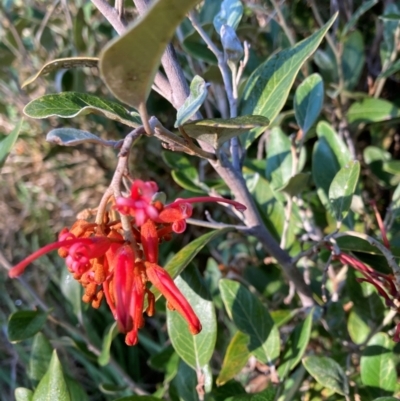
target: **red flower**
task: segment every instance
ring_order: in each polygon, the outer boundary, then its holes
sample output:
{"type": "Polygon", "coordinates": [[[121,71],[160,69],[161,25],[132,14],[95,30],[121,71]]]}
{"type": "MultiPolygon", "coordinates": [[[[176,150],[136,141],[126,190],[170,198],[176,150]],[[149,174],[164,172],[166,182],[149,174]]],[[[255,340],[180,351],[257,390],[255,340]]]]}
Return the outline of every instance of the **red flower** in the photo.
{"type": "Polygon", "coordinates": [[[59,236],[59,240],[40,249],[12,268],[9,273],[10,278],[19,276],[32,261],[57,248],[61,257],[65,258],[68,269],[84,288],[83,302],[91,302],[93,307],[98,308],[104,296],[111,310],[121,332],[126,334],[125,340],[128,345],[135,345],[138,340],[137,331],[144,326],[143,310],[146,294],[148,306],[145,312],[151,317],[154,313],[155,297],[146,286],[148,282],[152,283],[167,300],[167,306],[181,314],[187,322],[191,333],[196,334],[201,331],[201,323],[190,305],[179,290],[170,276],[158,263],[158,248],[161,241],[170,239],[172,232],[181,233],[186,229],[186,219],[192,215],[192,203],[211,201],[231,204],[239,210],[245,210],[244,206],[237,202],[221,198],[211,197],[203,197],[187,199],[178,199],[166,206],[160,200],[154,200],[158,190],[156,183],[137,180],[132,183],[130,198],[119,197],[114,202],[119,213],[132,216],[131,225],[137,244],[132,244],[123,238],[121,221],[110,221],[110,213],[106,212],[103,224],[99,225],[90,223],[84,220],[78,220],[71,228],[62,230],[59,236]]]}

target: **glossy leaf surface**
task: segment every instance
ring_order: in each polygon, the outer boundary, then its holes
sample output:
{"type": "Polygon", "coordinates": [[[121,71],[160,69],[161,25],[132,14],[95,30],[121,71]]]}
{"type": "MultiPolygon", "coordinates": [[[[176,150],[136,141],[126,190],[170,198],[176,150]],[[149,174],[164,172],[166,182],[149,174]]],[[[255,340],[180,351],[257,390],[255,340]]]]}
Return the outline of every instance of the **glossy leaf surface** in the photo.
{"type": "Polygon", "coordinates": [[[254,294],[253,294],[245,287],[239,283],[228,279],[222,279],[220,282],[220,290],[223,301],[228,314],[239,330],[251,337],[248,344],[249,351],[256,356],[256,358],[265,363],[274,363],[278,357],[280,352],[280,340],[279,333],[270,315],[267,310],[254,294]]]}
{"type": "Polygon", "coordinates": [[[349,387],[347,378],[341,366],[334,360],[328,357],[309,356],[303,359],[303,365],[311,376],[324,387],[342,395],[349,395],[349,387]]]}
{"type": "Polygon", "coordinates": [[[46,118],[52,116],[56,116],[64,118],[71,118],[83,114],[91,114],[89,113],[99,114],[111,119],[132,127],[138,127],[141,123],[137,113],[128,112],[123,106],[115,102],[99,98],[95,96],[83,93],[71,92],[65,92],[45,95],[32,101],[25,106],[24,112],[28,117],[37,118],[46,118]]]}
{"type": "Polygon", "coordinates": [[[340,223],[347,215],[351,205],[352,198],[355,192],[360,173],[360,163],[357,161],[351,161],[345,166],[341,168],[334,178],[329,189],[329,200],[337,222],[340,223]]]}
{"type": "Polygon", "coordinates": [[[192,268],[185,270],[182,274],[175,279],[175,283],[192,307],[201,322],[202,328],[201,332],[195,335],[191,334],[188,328],[187,323],[183,317],[175,311],[171,311],[167,308],[167,323],[168,331],[173,347],[181,358],[190,366],[194,369],[200,369],[209,362],[214,350],[216,338],[217,324],[214,306],[201,277],[196,269],[192,268]]]}
{"type": "Polygon", "coordinates": [[[296,90],[294,101],[294,108],[296,120],[303,132],[303,136],[305,136],[320,114],[323,105],[324,95],[324,86],[322,78],[319,74],[312,74],[303,81],[296,90]]]}
{"type": "MultiPolygon", "coordinates": [[[[319,45],[328,30],[336,18],[335,14],[324,26],[309,37],[290,48],[281,51],[270,58],[256,69],[249,78],[244,89],[240,105],[240,115],[253,114],[262,115],[273,121],[276,117],[284,105],[297,74],[304,62],[312,55],[319,45]]],[[[253,130],[245,136],[245,148],[249,147],[252,142],[261,134],[261,130],[253,130]]]]}
{"type": "Polygon", "coordinates": [[[27,311],[19,311],[14,313],[9,317],[8,326],[8,337],[10,342],[17,342],[22,341],[34,336],[38,332],[40,331],[46,322],[47,317],[47,313],[39,311],[27,311]]]}

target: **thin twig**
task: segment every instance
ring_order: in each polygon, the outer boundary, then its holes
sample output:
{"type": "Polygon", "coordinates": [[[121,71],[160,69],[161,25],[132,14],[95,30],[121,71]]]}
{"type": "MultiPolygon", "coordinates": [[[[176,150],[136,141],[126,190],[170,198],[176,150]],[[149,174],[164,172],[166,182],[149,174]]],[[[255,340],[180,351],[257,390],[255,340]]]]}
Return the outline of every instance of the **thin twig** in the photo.
{"type": "Polygon", "coordinates": [[[281,10],[280,7],[275,0],[271,0],[271,2],[279,18],[279,25],[281,26],[287,37],[291,46],[294,46],[296,42],[288,26],[281,10]]]}

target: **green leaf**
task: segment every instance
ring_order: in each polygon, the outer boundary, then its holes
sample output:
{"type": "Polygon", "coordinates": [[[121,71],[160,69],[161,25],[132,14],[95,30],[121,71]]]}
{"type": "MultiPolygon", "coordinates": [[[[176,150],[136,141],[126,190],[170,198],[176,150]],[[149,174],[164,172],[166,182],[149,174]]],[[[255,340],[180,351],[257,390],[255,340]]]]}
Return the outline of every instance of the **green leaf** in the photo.
{"type": "Polygon", "coordinates": [[[78,321],[82,321],[82,287],[78,281],[74,279],[71,273],[66,269],[62,269],[60,281],[60,289],[67,302],[71,305],[73,313],[74,313],[78,320],[78,321]]]}
{"type": "Polygon", "coordinates": [[[222,25],[227,25],[231,27],[236,30],[239,24],[243,14],[243,6],[240,0],[223,0],[219,13],[215,16],[213,21],[216,32],[220,33],[222,25]]]}
{"type": "Polygon", "coordinates": [[[395,61],[390,67],[383,71],[378,75],[377,80],[390,77],[390,76],[396,74],[399,70],[400,72],[400,60],[395,61]]]}
{"type": "Polygon", "coordinates": [[[8,335],[9,341],[13,343],[25,340],[33,336],[40,331],[46,322],[47,317],[49,313],[38,311],[30,311],[19,311],[14,313],[9,317],[8,326],[8,335]]]}
{"type": "MultiPolygon", "coordinates": [[[[217,64],[217,59],[216,57],[204,42],[200,35],[196,30],[192,29],[185,37],[182,43],[183,49],[190,55],[197,59],[205,61],[213,65],[217,64]]],[[[214,30],[212,23],[206,23],[201,25],[204,31],[210,36],[212,40],[217,40],[218,36],[214,30]]],[[[220,70],[215,66],[217,69],[217,75],[222,82],[220,70]]]]}
{"type": "Polygon", "coordinates": [[[287,184],[292,175],[292,162],[291,141],[283,132],[279,127],[273,127],[268,138],[266,146],[267,154],[266,177],[270,182],[271,186],[275,189],[280,188],[287,184]]]}
{"type": "Polygon", "coordinates": [[[359,308],[352,308],[348,318],[347,324],[347,328],[350,336],[352,340],[355,344],[362,344],[367,339],[369,335],[371,331],[370,325],[369,327],[367,316],[363,317],[367,313],[363,313],[359,308]]]}
{"type": "Polygon", "coordinates": [[[201,321],[202,329],[200,333],[196,335],[190,333],[186,320],[178,313],[174,311],[167,310],[167,326],[170,339],[175,350],[182,359],[190,366],[194,369],[200,369],[209,362],[214,350],[216,339],[217,325],[214,307],[209,294],[196,268],[188,268],[179,276],[174,280],[177,286],[188,301],[201,321]]]}
{"type": "Polygon", "coordinates": [[[157,370],[165,372],[164,383],[168,383],[177,375],[178,369],[180,359],[178,354],[174,350],[172,346],[170,345],[159,353],[151,357],[149,361],[149,365],[153,368],[157,370]]]}
{"type": "Polygon", "coordinates": [[[88,57],[73,57],[69,58],[65,58],[57,59],[51,61],[47,63],[33,76],[29,78],[22,83],[21,88],[23,88],[28,85],[34,82],[37,78],[41,76],[60,69],[67,69],[89,67],[87,68],[97,67],[99,60],[98,58],[88,57]]]}
{"type": "Polygon", "coordinates": [[[102,347],[100,355],[98,357],[98,362],[100,366],[104,366],[107,365],[110,359],[110,352],[111,344],[113,340],[119,332],[116,321],[114,323],[109,326],[106,331],[106,334],[104,335],[102,347]]]}
{"type": "Polygon", "coordinates": [[[57,355],[57,353],[54,349],[53,353],[48,370],[39,383],[34,393],[32,401],[49,401],[53,400],[62,401],[71,401],[67,386],[64,377],[62,367],[57,355]]]}
{"type": "Polygon", "coordinates": [[[377,333],[371,338],[362,354],[360,364],[360,370],[362,383],[366,386],[373,397],[392,395],[396,387],[397,377],[395,361],[393,351],[392,353],[393,343],[386,333],[377,333]]]}
{"type": "Polygon", "coordinates": [[[216,149],[220,147],[224,142],[245,132],[253,128],[259,128],[266,129],[270,121],[265,117],[258,115],[244,115],[238,117],[227,119],[222,119],[218,118],[199,120],[187,123],[182,126],[187,135],[198,140],[204,141],[212,146],[216,149]]]}
{"type": "Polygon", "coordinates": [[[365,2],[357,8],[357,9],[352,15],[348,22],[345,25],[342,30],[341,35],[342,37],[347,35],[347,34],[356,24],[359,19],[362,15],[376,4],[377,4],[379,0],[370,0],[365,2]]]}
{"type": "Polygon", "coordinates": [[[82,401],[89,401],[89,398],[81,384],[76,380],[70,377],[66,376],[64,378],[66,382],[71,401],[77,400],[82,401]]]}
{"type": "Polygon", "coordinates": [[[297,195],[307,188],[310,182],[310,173],[298,173],[289,179],[289,180],[285,185],[278,189],[281,192],[283,192],[287,194],[292,197],[297,195]]]}
{"type": "MultiPolygon", "coordinates": [[[[275,119],[284,105],[289,94],[290,90],[299,70],[306,60],[312,55],[335,20],[337,15],[335,14],[325,25],[311,36],[288,49],[283,50],[274,55],[256,69],[249,78],[244,89],[240,105],[240,115],[255,114],[266,116],[271,122],[275,119]]],[[[258,129],[248,133],[245,138],[245,147],[248,148],[253,141],[260,135],[262,131],[258,129]]]]}
{"type": "Polygon", "coordinates": [[[83,36],[83,32],[85,25],[86,27],[84,12],[83,8],[81,7],[78,11],[74,19],[73,24],[73,34],[75,46],[80,52],[85,52],[87,49],[86,43],[83,36]]]}
{"type": "Polygon", "coordinates": [[[364,149],[363,157],[365,162],[369,167],[374,176],[376,176],[380,185],[385,186],[390,185],[392,175],[384,170],[385,165],[391,158],[391,154],[388,152],[378,147],[373,146],[369,146],[364,149]]]}
{"type": "Polygon", "coordinates": [[[119,37],[111,41],[102,52],[100,58],[100,72],[103,80],[113,95],[122,102],[137,108],[147,100],[154,78],[159,67],[161,58],[177,27],[191,9],[197,4],[200,0],[157,0],[152,2],[147,11],[132,24],[130,28],[119,37]]]}
{"type": "Polygon", "coordinates": [[[34,100],[27,104],[23,111],[28,117],[37,118],[46,118],[52,116],[58,116],[64,118],[71,118],[79,115],[92,113],[102,115],[110,119],[135,128],[141,125],[141,123],[137,113],[129,112],[121,105],[115,102],[99,98],[95,96],[87,94],[74,92],[64,92],[49,95],[45,95],[34,100]]]}
{"type": "Polygon", "coordinates": [[[293,331],[290,335],[285,345],[285,349],[281,358],[282,362],[278,368],[279,377],[281,382],[286,378],[289,372],[295,368],[300,361],[306,349],[309,342],[311,333],[314,309],[311,309],[307,317],[304,321],[297,325],[293,331]]]}
{"type": "Polygon", "coordinates": [[[194,193],[203,194],[203,195],[208,192],[200,187],[200,182],[197,169],[193,167],[183,169],[179,170],[172,170],[171,175],[175,182],[183,188],[194,193]]]}
{"type": "Polygon", "coordinates": [[[239,331],[233,336],[230,342],[226,351],[220,372],[216,380],[216,384],[220,386],[224,384],[236,376],[244,367],[247,363],[250,356],[250,353],[247,346],[249,342],[249,336],[239,331]]]}
{"type": "Polygon", "coordinates": [[[399,175],[400,173],[400,161],[398,160],[390,160],[388,161],[383,163],[383,170],[388,173],[393,174],[399,175]]]}
{"type": "Polygon", "coordinates": [[[324,387],[342,395],[349,395],[349,389],[348,380],[341,366],[334,360],[328,357],[308,356],[303,359],[303,365],[311,376],[320,384],[324,387]]]}
{"type": "Polygon", "coordinates": [[[380,397],[373,400],[374,401],[398,401],[398,398],[390,397],[380,397]]]}
{"type": "Polygon", "coordinates": [[[367,97],[359,101],[353,103],[350,107],[348,111],[348,120],[350,124],[371,123],[386,121],[396,118],[400,117],[400,109],[398,108],[392,103],[386,100],[367,97]]]}
{"type": "Polygon", "coordinates": [[[202,77],[196,75],[193,79],[190,85],[190,94],[181,107],[177,110],[177,119],[174,126],[175,128],[180,126],[191,118],[199,109],[205,100],[207,96],[207,87],[210,85],[206,83],[202,77]]]}
{"type": "Polygon", "coordinates": [[[16,388],[14,393],[15,397],[15,401],[32,401],[33,395],[33,391],[27,388],[19,387],[17,388],[16,388]]]}
{"type": "Polygon", "coordinates": [[[294,100],[294,108],[296,120],[303,132],[303,138],[305,136],[320,114],[323,105],[324,95],[324,86],[322,78],[319,74],[312,74],[303,81],[296,90],[294,100]]]}
{"type": "Polygon", "coordinates": [[[21,128],[23,120],[22,118],[19,122],[11,132],[12,133],[8,134],[6,138],[0,141],[0,168],[3,166],[10,151],[13,147],[19,135],[21,128]]]}
{"type": "Polygon", "coordinates": [[[226,279],[221,279],[220,286],[221,296],[228,314],[240,331],[248,335],[250,339],[248,346],[249,351],[257,357],[261,362],[266,363],[273,364],[279,356],[280,348],[280,342],[279,333],[268,311],[256,296],[240,283],[226,279]]]}
{"type": "MultiPolygon", "coordinates": [[[[231,230],[230,228],[223,228],[225,229],[211,231],[205,234],[188,244],[172,257],[169,261],[164,267],[171,277],[174,278],[178,276],[188,265],[194,258],[208,243],[216,238],[221,235],[223,235],[231,230]]],[[[161,296],[160,292],[152,286],[151,289],[157,300],[161,296]]]]}
{"type": "Polygon", "coordinates": [[[329,189],[329,200],[336,219],[338,223],[341,223],[348,213],[350,209],[352,198],[356,189],[360,172],[360,163],[357,161],[351,161],[345,166],[341,168],[334,178],[329,189]]]}
{"type": "Polygon", "coordinates": [[[110,146],[110,142],[102,139],[99,137],[86,131],[79,130],[79,129],[63,127],[51,130],[46,136],[46,141],[60,146],[74,146],[85,143],[92,143],[101,145],[106,146],[110,146]]]}
{"type": "Polygon", "coordinates": [[[397,45],[397,40],[395,37],[399,22],[400,8],[394,3],[387,3],[384,8],[384,15],[380,16],[383,24],[383,40],[380,44],[380,51],[381,65],[385,65],[389,61],[390,61],[394,50],[397,45]]]}
{"type": "Polygon", "coordinates": [[[344,87],[348,90],[353,90],[358,83],[359,79],[364,67],[365,59],[365,53],[363,37],[360,31],[355,31],[348,35],[342,43],[343,49],[341,58],[342,62],[342,67],[344,82],[344,87]]]}
{"type": "Polygon", "coordinates": [[[227,398],[225,401],[273,401],[275,400],[276,390],[272,388],[270,388],[258,393],[237,395],[232,397],[227,398]]]}
{"type": "Polygon", "coordinates": [[[35,335],[32,346],[31,351],[29,362],[29,375],[30,379],[36,382],[40,381],[46,372],[48,368],[51,359],[53,348],[50,343],[48,339],[40,332],[35,335]]]}
{"type": "Polygon", "coordinates": [[[332,127],[324,121],[317,124],[317,132],[319,139],[314,146],[312,158],[312,174],[314,182],[317,187],[317,191],[322,203],[326,208],[330,209],[329,194],[329,190],[331,183],[338,171],[350,161],[351,157],[349,151],[344,143],[332,127]]]}
{"type": "Polygon", "coordinates": [[[195,371],[190,367],[182,361],[181,361],[179,365],[178,373],[173,382],[172,382],[175,386],[179,397],[178,399],[183,401],[198,401],[199,398],[196,389],[198,383],[195,371]]]}

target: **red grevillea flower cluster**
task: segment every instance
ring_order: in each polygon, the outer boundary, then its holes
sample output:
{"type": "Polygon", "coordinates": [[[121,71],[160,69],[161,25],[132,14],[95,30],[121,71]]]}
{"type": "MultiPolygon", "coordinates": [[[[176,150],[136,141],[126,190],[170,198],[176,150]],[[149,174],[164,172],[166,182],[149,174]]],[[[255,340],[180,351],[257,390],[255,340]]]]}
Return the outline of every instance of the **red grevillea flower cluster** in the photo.
{"type": "MultiPolygon", "coordinates": [[[[395,277],[391,274],[385,274],[376,271],[353,256],[345,253],[341,253],[333,256],[333,259],[339,260],[342,263],[350,266],[361,273],[365,277],[357,278],[357,281],[370,283],[375,287],[378,292],[384,299],[387,307],[395,309],[400,313],[400,295],[395,284],[395,277]]],[[[393,340],[396,342],[400,342],[400,322],[396,328],[393,340]]]]}
{"type": "Polygon", "coordinates": [[[238,202],[218,197],[202,197],[186,199],[178,199],[167,205],[156,199],[158,188],[157,183],[137,180],[132,183],[130,196],[116,198],[114,208],[121,214],[128,216],[136,245],[131,244],[123,235],[122,221],[110,219],[114,213],[105,212],[103,224],[91,223],[85,220],[77,220],[70,229],[64,228],[59,235],[58,241],[47,245],[26,258],[10,270],[9,277],[18,277],[32,261],[57,248],[60,256],[66,259],[66,264],[73,277],[80,282],[84,289],[83,301],[91,303],[94,308],[98,308],[104,298],[117,322],[120,331],[126,334],[125,340],[127,345],[135,345],[138,340],[137,332],[144,324],[143,312],[146,298],[147,302],[146,315],[153,316],[155,308],[155,297],[148,287],[147,283],[153,284],[166,299],[168,308],[176,311],[184,317],[192,334],[201,332],[201,323],[191,306],[181,293],[168,273],[158,264],[159,242],[170,240],[173,233],[182,233],[186,227],[186,219],[192,216],[192,204],[198,202],[218,202],[231,204],[237,209],[242,211],[246,208],[238,202]]]}

